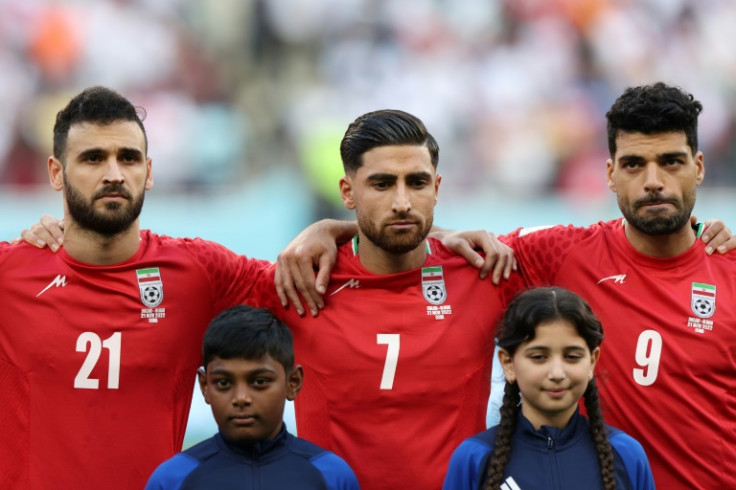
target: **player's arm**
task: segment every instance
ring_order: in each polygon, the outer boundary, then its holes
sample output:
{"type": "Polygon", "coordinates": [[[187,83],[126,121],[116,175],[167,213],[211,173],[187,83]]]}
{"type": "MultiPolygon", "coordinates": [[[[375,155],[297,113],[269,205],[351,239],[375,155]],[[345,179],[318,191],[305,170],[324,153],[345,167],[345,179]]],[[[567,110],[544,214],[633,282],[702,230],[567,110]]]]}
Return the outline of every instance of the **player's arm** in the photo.
{"type": "Polygon", "coordinates": [[[348,241],[359,231],[355,221],[343,221],[326,219],[317,222],[309,226],[297,235],[278,256],[275,277],[275,284],[281,303],[285,306],[290,302],[295,305],[299,304],[299,294],[303,297],[311,313],[315,316],[324,305],[322,296],[326,290],[329,279],[329,275],[335,263],[337,254],[337,244],[348,241]],[[315,267],[319,270],[315,276],[315,267]]]}
{"type": "MultiPolygon", "coordinates": [[[[326,290],[329,275],[335,262],[337,251],[337,242],[347,241],[357,233],[357,224],[353,222],[330,220],[323,220],[304,229],[279,255],[275,281],[277,292],[282,305],[287,306],[290,302],[301,315],[302,303],[297,293],[301,294],[311,313],[316,316],[319,308],[323,307],[322,293],[326,290]],[[316,278],[313,265],[318,267],[316,278]]],[[[14,239],[13,244],[23,240],[40,248],[48,246],[56,252],[63,243],[63,221],[49,215],[44,215],[39,222],[21,232],[21,238],[14,239]]]]}
{"type": "Polygon", "coordinates": [[[458,231],[446,230],[435,226],[429,235],[440,240],[446,246],[457,254],[463,256],[470,263],[480,270],[480,276],[483,280],[492,270],[492,280],[494,284],[499,284],[501,277],[508,279],[511,274],[512,270],[516,270],[517,266],[512,249],[497,239],[493,233],[483,230],[472,230],[458,231]],[[484,251],[485,257],[481,256],[479,251],[484,251]]]}
{"type": "MultiPolygon", "coordinates": [[[[512,270],[516,270],[517,264],[513,256],[513,252],[509,247],[497,240],[493,234],[484,230],[454,231],[433,227],[430,235],[442,241],[444,245],[463,257],[480,270],[480,274],[483,279],[493,266],[493,282],[497,285],[501,275],[508,280],[512,270]],[[511,250],[511,256],[504,256],[504,249],[511,250]],[[485,260],[477,251],[482,249],[486,254],[485,260]]],[[[721,254],[727,253],[736,248],[736,236],[732,235],[730,229],[720,220],[708,220],[703,223],[704,229],[700,238],[706,245],[706,252],[709,256],[716,251],[721,254]]],[[[697,218],[693,215],[690,220],[693,225],[697,225],[697,218]]]]}

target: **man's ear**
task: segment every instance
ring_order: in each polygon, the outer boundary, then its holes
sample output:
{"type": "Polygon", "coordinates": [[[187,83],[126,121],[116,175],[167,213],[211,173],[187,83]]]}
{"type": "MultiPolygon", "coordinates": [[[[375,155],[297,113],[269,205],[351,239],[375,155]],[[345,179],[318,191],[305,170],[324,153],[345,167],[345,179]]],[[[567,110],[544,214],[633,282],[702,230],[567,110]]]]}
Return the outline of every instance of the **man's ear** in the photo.
{"type": "Polygon", "coordinates": [[[208,393],[208,389],[206,373],[206,367],[200,367],[197,372],[200,389],[206,403],[210,404],[208,393]]]}
{"type": "Polygon", "coordinates": [[[698,151],[695,157],[695,163],[697,168],[696,181],[696,186],[699,186],[702,182],[705,176],[704,157],[702,152],[698,151]]]}
{"type": "Polygon", "coordinates": [[[61,161],[54,157],[50,156],[47,163],[48,168],[48,172],[50,183],[53,189],[57,191],[61,191],[64,187],[63,170],[63,165],[61,161]]]}
{"type": "Polygon", "coordinates": [[[438,174],[437,173],[435,180],[435,197],[434,201],[436,205],[438,201],[438,193],[440,184],[442,179],[442,175],[438,174]]]}
{"type": "Polygon", "coordinates": [[[615,193],[616,191],[616,187],[612,175],[614,171],[614,162],[609,158],[606,163],[606,179],[607,185],[610,190],[615,193]]]}
{"type": "Polygon", "coordinates": [[[299,365],[295,365],[287,375],[287,389],[286,396],[287,400],[292,401],[294,400],[301,389],[303,382],[303,368],[299,365]]]}
{"type": "Polygon", "coordinates": [[[145,188],[146,190],[150,190],[153,186],[154,184],[154,180],[152,170],[152,160],[149,156],[147,159],[147,176],[145,184],[145,188]]]}
{"type": "Polygon", "coordinates": [[[339,183],[341,198],[343,202],[345,207],[349,210],[355,210],[355,202],[353,192],[353,185],[352,180],[349,176],[345,176],[340,179],[339,183]]]}

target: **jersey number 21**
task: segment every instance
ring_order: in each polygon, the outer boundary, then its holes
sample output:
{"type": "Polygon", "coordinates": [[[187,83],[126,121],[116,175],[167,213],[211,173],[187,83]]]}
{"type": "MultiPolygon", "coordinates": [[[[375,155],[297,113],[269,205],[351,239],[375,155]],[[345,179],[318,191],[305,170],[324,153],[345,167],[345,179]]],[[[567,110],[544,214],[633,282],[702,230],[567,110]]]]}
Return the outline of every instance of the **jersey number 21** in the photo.
{"type": "Polygon", "coordinates": [[[81,389],[99,389],[99,380],[90,376],[102,353],[103,348],[107,350],[109,359],[108,368],[107,389],[119,389],[121,341],[121,332],[116,332],[104,341],[94,332],[84,332],[77,337],[76,348],[76,352],[88,352],[74,380],[74,388],[81,389]]]}

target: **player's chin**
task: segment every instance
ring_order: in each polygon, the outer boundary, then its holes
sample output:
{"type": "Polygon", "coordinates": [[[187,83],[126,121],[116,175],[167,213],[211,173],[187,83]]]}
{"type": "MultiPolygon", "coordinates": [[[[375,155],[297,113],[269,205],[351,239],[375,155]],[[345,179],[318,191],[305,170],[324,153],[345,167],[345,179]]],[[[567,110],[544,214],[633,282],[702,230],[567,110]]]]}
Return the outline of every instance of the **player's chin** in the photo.
{"type": "Polygon", "coordinates": [[[396,237],[388,242],[387,250],[395,254],[402,254],[410,252],[417,248],[421,244],[423,239],[422,239],[415,235],[410,236],[396,237]]]}

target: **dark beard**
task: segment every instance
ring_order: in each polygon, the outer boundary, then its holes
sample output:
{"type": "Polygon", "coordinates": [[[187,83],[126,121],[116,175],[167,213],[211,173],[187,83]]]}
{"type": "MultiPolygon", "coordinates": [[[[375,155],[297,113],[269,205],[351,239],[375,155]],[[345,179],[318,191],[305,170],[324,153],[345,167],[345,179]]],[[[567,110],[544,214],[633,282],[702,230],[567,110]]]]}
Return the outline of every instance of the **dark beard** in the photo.
{"type": "MultiPolygon", "coordinates": [[[[368,239],[382,250],[397,255],[405,254],[417,248],[427,236],[432,226],[433,221],[431,217],[423,228],[419,228],[414,232],[394,233],[390,235],[384,229],[380,229],[372,222],[367,219],[358,217],[358,222],[359,228],[368,239]]],[[[406,216],[400,216],[396,219],[406,219],[406,216]]]]}
{"type": "Polygon", "coordinates": [[[145,190],[135,199],[118,184],[111,184],[106,186],[92,197],[88,204],[79,191],[69,184],[65,178],[65,189],[67,208],[70,215],[80,227],[108,238],[125,231],[134,223],[141,213],[145,194],[145,190]],[[95,200],[104,195],[111,193],[118,193],[124,196],[130,201],[130,205],[124,211],[122,203],[114,202],[108,203],[106,207],[108,213],[103,214],[96,211],[92,205],[95,200]]]}
{"type": "Polygon", "coordinates": [[[658,195],[652,195],[650,197],[636,201],[632,206],[624,206],[619,198],[619,207],[627,222],[642,233],[659,236],[675,233],[688,224],[694,205],[694,199],[689,199],[685,196],[682,202],[675,200],[666,199],[658,195]],[[645,205],[654,202],[668,202],[677,207],[677,213],[671,216],[646,218],[636,214],[635,211],[639,208],[645,205]]]}

